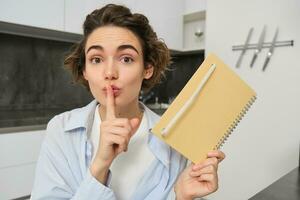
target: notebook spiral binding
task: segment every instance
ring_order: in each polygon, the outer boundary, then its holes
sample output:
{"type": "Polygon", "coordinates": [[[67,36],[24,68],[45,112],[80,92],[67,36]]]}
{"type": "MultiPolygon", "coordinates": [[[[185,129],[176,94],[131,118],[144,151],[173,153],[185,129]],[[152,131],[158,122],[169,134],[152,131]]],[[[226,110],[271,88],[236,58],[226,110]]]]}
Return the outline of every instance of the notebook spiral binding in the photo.
{"type": "Polygon", "coordinates": [[[240,113],[237,117],[229,127],[224,135],[220,140],[216,146],[215,146],[214,150],[219,149],[223,146],[227,139],[233,131],[237,126],[238,124],[244,116],[255,101],[257,97],[255,96],[253,96],[248,102],[240,113]]]}

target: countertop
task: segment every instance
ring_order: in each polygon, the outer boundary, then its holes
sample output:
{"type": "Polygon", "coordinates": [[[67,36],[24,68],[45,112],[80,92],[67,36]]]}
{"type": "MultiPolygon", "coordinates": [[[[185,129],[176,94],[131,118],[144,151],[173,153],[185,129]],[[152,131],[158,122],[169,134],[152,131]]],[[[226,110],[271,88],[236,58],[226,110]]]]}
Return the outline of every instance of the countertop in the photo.
{"type": "Polygon", "coordinates": [[[299,200],[300,198],[300,171],[299,167],[298,167],[293,170],[260,192],[248,200],[299,200]]]}
{"type": "Polygon", "coordinates": [[[41,109],[37,110],[0,110],[0,134],[24,131],[37,130],[42,130],[46,128],[46,125],[51,118],[56,115],[65,111],[65,109],[41,109]]]}
{"type": "MultiPolygon", "coordinates": [[[[1,110],[0,113],[0,134],[12,133],[25,131],[42,130],[46,129],[46,126],[49,120],[53,117],[58,114],[66,111],[66,109],[41,109],[39,110],[27,110],[9,111],[5,111],[1,110]]],[[[161,115],[164,113],[165,109],[152,109],[153,111],[159,115],[161,115]]]]}

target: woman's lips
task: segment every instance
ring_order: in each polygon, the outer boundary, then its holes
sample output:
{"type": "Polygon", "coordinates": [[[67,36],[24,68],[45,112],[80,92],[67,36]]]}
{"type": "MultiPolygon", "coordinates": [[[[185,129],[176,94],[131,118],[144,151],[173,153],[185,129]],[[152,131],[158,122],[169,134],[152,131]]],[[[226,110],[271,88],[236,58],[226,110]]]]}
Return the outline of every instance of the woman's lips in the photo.
{"type": "Polygon", "coordinates": [[[120,89],[113,89],[114,98],[115,97],[116,97],[120,95],[120,89]]]}
{"type": "MultiPolygon", "coordinates": [[[[116,97],[120,95],[121,91],[121,89],[117,87],[112,85],[111,87],[113,92],[114,97],[116,97]]],[[[107,94],[107,90],[105,87],[103,90],[105,94],[106,96],[107,94]]]]}

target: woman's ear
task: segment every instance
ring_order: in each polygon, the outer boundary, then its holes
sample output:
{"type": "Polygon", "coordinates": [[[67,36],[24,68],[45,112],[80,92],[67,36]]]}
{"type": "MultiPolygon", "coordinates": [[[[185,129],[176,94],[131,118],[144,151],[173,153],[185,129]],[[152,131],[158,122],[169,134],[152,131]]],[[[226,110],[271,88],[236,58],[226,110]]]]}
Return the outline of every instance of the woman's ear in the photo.
{"type": "Polygon", "coordinates": [[[150,79],[151,78],[153,74],[154,68],[152,65],[148,64],[146,68],[144,70],[144,79],[150,79]]]}
{"type": "Polygon", "coordinates": [[[87,78],[86,72],[87,71],[83,70],[83,76],[85,80],[89,80],[87,78]]]}

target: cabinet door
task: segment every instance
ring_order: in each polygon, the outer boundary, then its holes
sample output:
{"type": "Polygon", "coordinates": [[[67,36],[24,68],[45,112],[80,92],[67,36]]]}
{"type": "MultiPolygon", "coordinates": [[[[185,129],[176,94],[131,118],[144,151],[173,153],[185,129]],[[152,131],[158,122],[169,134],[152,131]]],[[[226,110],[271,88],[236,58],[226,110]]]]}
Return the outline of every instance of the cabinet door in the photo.
{"type": "Polygon", "coordinates": [[[160,38],[166,43],[169,49],[178,50],[182,50],[182,39],[183,23],[182,17],[184,9],[184,0],[154,0],[150,1],[146,0],[128,0],[127,5],[131,8],[133,12],[142,13],[148,18],[151,25],[158,36],[160,38]]]}
{"type": "Polygon", "coordinates": [[[29,163],[23,165],[15,166],[7,168],[0,168],[0,199],[15,199],[26,196],[30,195],[32,190],[34,179],[34,175],[35,171],[36,163],[29,163]]]}
{"type": "Polygon", "coordinates": [[[2,21],[19,24],[37,27],[50,29],[64,31],[64,0],[28,0],[24,1],[14,0],[0,0],[0,21],[2,21]]]}
{"type": "Polygon", "coordinates": [[[178,50],[182,50],[182,42],[183,20],[182,16],[184,9],[184,0],[163,0],[165,1],[158,0],[154,0],[150,1],[146,0],[141,1],[139,0],[129,1],[128,3],[133,12],[143,13],[148,19],[154,30],[157,33],[158,37],[162,39],[167,45],[169,49],[178,50]]]}
{"type": "Polygon", "coordinates": [[[182,40],[183,22],[182,17],[184,9],[184,0],[151,0],[153,1],[145,0],[104,0],[100,1],[96,0],[78,0],[74,1],[70,0],[66,0],[66,13],[65,17],[66,21],[65,26],[67,32],[82,33],[82,25],[87,14],[91,12],[95,9],[100,8],[105,5],[109,3],[114,3],[124,5],[130,8],[132,12],[136,13],[142,13],[148,18],[150,23],[159,37],[164,40],[170,49],[182,50],[182,40]]]}
{"type": "Polygon", "coordinates": [[[6,168],[11,166],[15,166],[29,163],[36,162],[38,157],[41,145],[43,139],[45,134],[45,129],[40,131],[35,131],[21,132],[4,134],[0,133],[0,168],[6,168]]]}
{"type": "Polygon", "coordinates": [[[22,196],[26,196],[30,194],[32,189],[36,164],[40,150],[43,139],[45,135],[45,131],[44,130],[40,131],[33,131],[3,134],[0,134],[0,199],[12,199],[17,198],[22,196]]]}
{"type": "Polygon", "coordinates": [[[68,32],[80,34],[83,34],[83,31],[82,26],[86,16],[88,13],[86,10],[86,1],[84,0],[65,0],[65,31],[68,32]]]}

